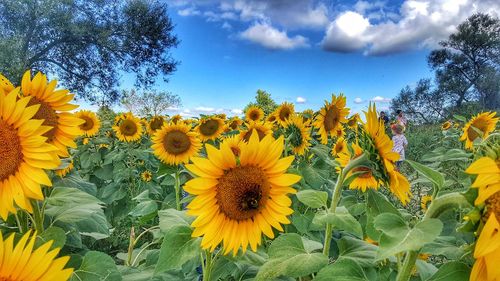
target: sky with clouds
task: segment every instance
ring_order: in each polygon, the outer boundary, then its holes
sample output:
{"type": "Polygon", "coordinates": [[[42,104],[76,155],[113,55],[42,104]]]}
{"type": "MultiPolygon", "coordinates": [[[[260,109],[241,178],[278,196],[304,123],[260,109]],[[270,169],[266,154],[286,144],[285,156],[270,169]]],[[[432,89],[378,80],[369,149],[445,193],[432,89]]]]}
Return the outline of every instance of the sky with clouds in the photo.
{"type": "Polygon", "coordinates": [[[486,0],[409,0],[403,1],[293,0],[166,0],[169,5],[169,12],[175,25],[175,32],[181,41],[179,47],[173,51],[173,56],[182,62],[167,84],[160,83],[159,88],[178,94],[182,100],[182,107],[171,111],[186,116],[224,112],[230,115],[241,114],[245,105],[252,100],[257,89],[263,89],[269,92],[277,102],[294,102],[298,111],[308,108],[318,109],[333,93],[344,93],[348,99],[348,104],[354,112],[359,112],[365,108],[370,100],[376,102],[379,108],[386,109],[390,101],[404,86],[414,84],[419,78],[432,77],[425,59],[429,51],[454,31],[457,25],[475,12],[483,12],[498,16],[500,9],[500,1],[486,0]]]}

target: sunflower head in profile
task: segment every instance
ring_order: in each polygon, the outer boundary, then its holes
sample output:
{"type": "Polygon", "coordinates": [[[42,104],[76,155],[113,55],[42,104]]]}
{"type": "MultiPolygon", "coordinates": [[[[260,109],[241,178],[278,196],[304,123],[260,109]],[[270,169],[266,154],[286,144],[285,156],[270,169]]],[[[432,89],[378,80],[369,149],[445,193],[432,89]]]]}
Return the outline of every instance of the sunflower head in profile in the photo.
{"type": "Polygon", "coordinates": [[[146,128],[148,133],[151,135],[152,135],[158,130],[162,128],[166,123],[166,122],[163,116],[153,116],[146,124],[146,128]]]}
{"type": "Polygon", "coordinates": [[[294,115],[289,117],[285,123],[284,127],[285,135],[288,139],[288,143],[291,147],[293,152],[298,155],[304,155],[305,152],[309,147],[311,145],[310,140],[311,140],[309,122],[304,123],[302,117],[298,115],[294,114],[294,115]]]}
{"type": "Polygon", "coordinates": [[[449,121],[444,122],[441,126],[441,130],[445,131],[451,128],[452,127],[452,123],[449,121]]]}
{"type": "Polygon", "coordinates": [[[176,165],[189,162],[190,158],[198,154],[201,147],[201,142],[196,132],[190,131],[190,127],[184,123],[172,124],[172,123],[164,126],[156,132],[152,138],[153,143],[152,146],[153,151],[156,156],[165,163],[169,165],[176,165]]]}
{"type": "Polygon", "coordinates": [[[271,114],[267,116],[266,121],[267,122],[273,124],[277,121],[277,118],[275,112],[271,113],[271,114]]]}
{"type": "Polygon", "coordinates": [[[54,171],[56,175],[57,175],[62,178],[64,177],[74,169],[74,165],[73,160],[71,160],[66,167],[62,169],[58,169],[54,171]]]}
{"type": "Polygon", "coordinates": [[[141,174],[141,179],[145,182],[150,182],[152,179],[152,173],[149,171],[147,170],[142,173],[141,174]]]}
{"type": "Polygon", "coordinates": [[[5,221],[9,213],[17,213],[15,206],[32,213],[30,199],[43,200],[44,198],[40,185],[51,186],[51,182],[44,170],[57,168],[60,164],[60,160],[57,154],[59,150],[54,145],[46,143],[47,139],[44,135],[53,128],[42,125],[45,121],[31,118],[39,111],[40,104],[28,106],[31,97],[24,97],[18,98],[19,88],[17,88],[6,95],[0,95],[0,211],[0,217],[5,221]]]}
{"type": "Polygon", "coordinates": [[[249,106],[245,113],[245,119],[247,122],[250,121],[260,121],[264,116],[264,112],[260,107],[256,106],[249,106]]]}
{"type": "Polygon", "coordinates": [[[494,116],[496,116],[496,112],[485,112],[477,115],[472,118],[463,128],[463,133],[460,139],[462,141],[464,141],[466,149],[472,149],[474,141],[479,138],[486,139],[490,133],[494,131],[499,118],[494,116]]]}
{"type": "Polygon", "coordinates": [[[192,157],[193,164],[187,164],[186,168],[198,177],[186,182],[183,189],[196,197],[187,206],[188,214],[196,217],[192,224],[194,228],[193,237],[203,236],[201,244],[202,248],[214,251],[217,246],[222,243],[224,255],[232,252],[235,256],[241,248],[244,253],[249,246],[254,252],[261,243],[261,237],[262,233],[270,238],[274,238],[273,228],[283,232],[282,224],[290,224],[288,216],[294,212],[290,207],[292,202],[288,194],[297,192],[291,186],[300,180],[301,176],[285,173],[294,160],[294,156],[280,158],[284,148],[284,141],[283,136],[276,140],[269,134],[260,141],[257,133],[253,133],[248,143],[242,143],[240,156],[236,157],[227,145],[221,144],[220,150],[207,143],[207,158],[192,157]]]}
{"type": "Polygon", "coordinates": [[[81,134],[86,136],[89,137],[95,136],[99,131],[101,124],[99,119],[95,113],[87,110],[81,110],[75,114],[75,116],[85,121],[81,125],[80,123],[79,127],[81,131],[81,134]]]}
{"type": "Polygon", "coordinates": [[[347,123],[346,123],[349,128],[354,129],[358,127],[358,124],[361,119],[358,113],[356,113],[350,117],[347,121],[347,123]]]}
{"type": "Polygon", "coordinates": [[[249,141],[250,137],[254,131],[258,134],[259,139],[262,140],[266,135],[271,134],[272,134],[272,126],[270,123],[261,121],[257,122],[251,121],[245,124],[246,129],[240,131],[240,139],[245,142],[249,141]]]}
{"type": "Polygon", "coordinates": [[[215,116],[223,120],[224,122],[227,118],[227,115],[224,113],[218,113],[220,114],[216,114],[215,116]]]}
{"type": "Polygon", "coordinates": [[[180,121],[182,120],[182,116],[178,114],[175,115],[170,118],[170,122],[174,124],[176,124],[180,121]]]}
{"type": "Polygon", "coordinates": [[[210,140],[214,140],[216,139],[223,133],[224,129],[224,122],[222,119],[212,116],[214,117],[208,117],[202,118],[196,128],[197,133],[198,132],[200,139],[204,142],[210,140]]]}
{"type": "Polygon", "coordinates": [[[300,114],[302,117],[304,122],[312,122],[312,121],[314,117],[314,111],[311,109],[307,109],[305,110],[300,114]]]}
{"type": "Polygon", "coordinates": [[[242,125],[243,121],[238,117],[236,116],[234,117],[233,117],[227,121],[226,126],[227,131],[239,130],[237,129],[242,125]]]}
{"type": "MultiPolygon", "coordinates": [[[[349,185],[349,189],[358,189],[364,192],[368,189],[378,189],[380,186],[380,182],[375,176],[371,167],[360,166],[353,169],[346,175],[346,179],[347,178],[355,174],[356,176],[349,185]]],[[[353,142],[352,147],[353,153],[348,148],[343,151],[338,153],[336,159],[342,168],[346,167],[349,162],[354,159],[361,156],[364,152],[362,148],[357,144],[353,142]]]]}
{"type": "Polygon", "coordinates": [[[6,94],[13,90],[15,88],[13,85],[7,78],[0,74],[0,92],[4,91],[3,92],[3,94],[6,94]]]}
{"type": "Polygon", "coordinates": [[[432,196],[430,195],[424,195],[423,197],[422,195],[421,202],[421,209],[425,211],[428,209],[428,206],[432,200],[432,196]]]}
{"type": "Polygon", "coordinates": [[[332,95],[332,102],[325,101],[325,104],[316,117],[313,126],[317,128],[320,136],[321,144],[328,144],[328,136],[332,137],[337,136],[337,131],[341,124],[347,122],[346,116],[349,114],[349,108],[345,108],[346,102],[346,98],[341,94],[337,97],[336,95],[332,95]]]}
{"type": "Polygon", "coordinates": [[[237,157],[239,157],[241,150],[240,148],[241,140],[239,135],[233,135],[225,138],[224,138],[223,142],[225,146],[227,146],[232,150],[233,154],[237,157]]]}
{"type": "Polygon", "coordinates": [[[59,280],[64,281],[69,279],[73,272],[73,268],[65,268],[70,258],[69,256],[65,256],[56,258],[60,250],[59,248],[51,249],[53,244],[52,240],[37,247],[35,246],[37,238],[36,231],[32,236],[30,231],[26,232],[16,244],[14,241],[14,233],[5,239],[0,231],[0,248],[3,253],[3,259],[0,259],[0,280],[12,281],[31,280],[59,280]]]}
{"type": "Polygon", "coordinates": [[[70,112],[79,106],[68,103],[73,100],[74,94],[69,94],[69,90],[64,89],[56,90],[57,80],[48,81],[46,76],[39,72],[31,79],[30,71],[26,71],[22,78],[21,87],[22,95],[31,97],[28,106],[37,104],[40,105],[38,112],[32,117],[35,119],[43,120],[43,125],[51,127],[44,135],[49,143],[55,145],[59,150],[58,155],[69,158],[68,147],[76,148],[75,138],[81,134],[79,125],[83,124],[84,120],[77,118],[74,114],[70,112]]]}
{"type": "Polygon", "coordinates": [[[140,119],[136,117],[131,113],[126,113],[113,127],[114,132],[119,140],[125,142],[131,142],[139,140],[142,134],[142,130],[143,130],[140,119]]]}
{"type": "Polygon", "coordinates": [[[295,114],[295,111],[294,106],[292,103],[284,102],[277,108],[275,112],[276,116],[276,120],[280,126],[284,126],[286,122],[289,118],[295,114]]]}
{"type": "Polygon", "coordinates": [[[348,145],[346,141],[343,137],[339,137],[333,146],[332,148],[331,155],[335,157],[341,154],[342,153],[349,153],[348,149],[348,145]]]}

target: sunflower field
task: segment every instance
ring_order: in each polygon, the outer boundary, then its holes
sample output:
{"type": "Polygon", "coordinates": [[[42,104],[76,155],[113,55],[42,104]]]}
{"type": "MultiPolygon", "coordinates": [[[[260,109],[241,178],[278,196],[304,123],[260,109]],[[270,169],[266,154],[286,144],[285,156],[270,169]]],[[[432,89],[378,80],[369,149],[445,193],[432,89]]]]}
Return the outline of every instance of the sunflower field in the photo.
{"type": "Polygon", "coordinates": [[[469,119],[459,116],[443,124],[440,132],[421,145],[422,154],[418,161],[406,160],[401,163],[399,154],[393,151],[390,129],[381,121],[373,104],[361,115],[351,113],[342,94],[334,95],[320,108],[296,113],[293,103],[284,103],[268,116],[258,106],[249,107],[242,118],[215,115],[183,120],[180,116],[135,116],[131,113],[94,112],[78,109],[69,90],[59,88],[42,73],[33,74],[27,71],[19,85],[14,85],[0,75],[0,281],[33,280],[302,280],[392,280],[403,281],[472,280],[491,281],[500,280],[500,139],[497,112],[481,112],[469,119]]]}

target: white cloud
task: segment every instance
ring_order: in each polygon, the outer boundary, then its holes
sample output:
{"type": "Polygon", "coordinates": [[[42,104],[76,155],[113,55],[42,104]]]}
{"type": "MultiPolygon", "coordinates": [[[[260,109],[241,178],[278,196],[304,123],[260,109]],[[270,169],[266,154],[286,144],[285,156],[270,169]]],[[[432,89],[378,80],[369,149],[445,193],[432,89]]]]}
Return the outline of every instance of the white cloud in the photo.
{"type": "Polygon", "coordinates": [[[371,101],[376,102],[387,103],[391,101],[391,99],[389,98],[385,98],[380,96],[376,96],[372,98],[371,101]]]}
{"type": "Polygon", "coordinates": [[[196,107],[194,110],[198,112],[209,113],[215,112],[215,108],[210,107],[198,106],[200,107],[196,107]]]}
{"type": "Polygon", "coordinates": [[[302,36],[298,35],[293,37],[289,37],[285,31],[280,31],[277,29],[266,23],[256,23],[250,27],[246,30],[240,33],[239,37],[258,44],[270,49],[279,49],[286,50],[305,47],[309,47],[308,39],[302,36]]]}
{"type": "Polygon", "coordinates": [[[362,99],[363,98],[358,97],[357,96],[354,100],[354,103],[359,104],[366,102],[362,99]]]}
{"type": "Polygon", "coordinates": [[[233,29],[232,28],[232,25],[229,23],[225,21],[222,25],[221,27],[224,29],[229,30],[233,29]]]}
{"type": "Polygon", "coordinates": [[[189,7],[184,9],[178,10],[178,15],[183,16],[187,16],[200,15],[201,13],[201,12],[193,7],[189,7]]]}
{"type": "Polygon", "coordinates": [[[231,109],[230,112],[231,113],[235,115],[239,115],[243,114],[243,110],[239,109],[231,109]]]}
{"type": "Polygon", "coordinates": [[[354,7],[354,11],[347,11],[338,15],[329,25],[321,44],[325,50],[337,52],[363,52],[368,55],[384,55],[422,48],[436,48],[438,42],[446,38],[456,30],[456,26],[464,21],[473,14],[479,12],[484,12],[497,15],[500,10],[500,2],[492,0],[475,1],[471,0],[438,0],[434,1],[422,0],[405,0],[399,8],[399,17],[392,12],[383,13],[383,5],[372,2],[358,1],[354,7]],[[375,16],[383,20],[371,21],[375,16]]]}
{"type": "Polygon", "coordinates": [[[301,104],[305,103],[306,101],[307,100],[303,97],[299,96],[296,98],[296,103],[301,104]]]}

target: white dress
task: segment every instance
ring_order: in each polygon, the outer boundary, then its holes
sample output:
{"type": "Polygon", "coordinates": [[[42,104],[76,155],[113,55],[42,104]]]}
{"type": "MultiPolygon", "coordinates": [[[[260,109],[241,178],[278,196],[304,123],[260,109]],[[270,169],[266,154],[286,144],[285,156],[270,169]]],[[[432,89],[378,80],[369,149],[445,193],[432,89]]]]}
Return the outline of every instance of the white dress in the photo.
{"type": "Polygon", "coordinates": [[[404,147],[408,145],[408,143],[406,137],[402,134],[398,134],[400,135],[394,135],[392,138],[393,144],[394,142],[393,151],[399,154],[400,156],[399,162],[405,160],[405,149],[404,147]]]}

